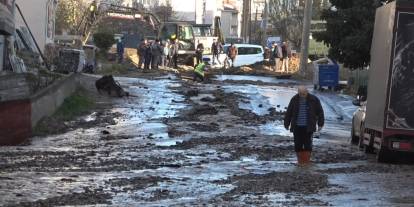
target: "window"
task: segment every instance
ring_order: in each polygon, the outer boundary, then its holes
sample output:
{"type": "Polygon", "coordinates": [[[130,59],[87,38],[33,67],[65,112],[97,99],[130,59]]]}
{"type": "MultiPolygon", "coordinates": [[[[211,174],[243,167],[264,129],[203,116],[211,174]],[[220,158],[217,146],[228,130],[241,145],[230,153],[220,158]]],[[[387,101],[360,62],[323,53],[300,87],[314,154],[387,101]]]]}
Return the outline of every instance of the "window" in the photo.
{"type": "Polygon", "coordinates": [[[241,55],[247,55],[248,53],[248,49],[250,48],[243,47],[239,47],[238,50],[238,54],[241,55]]]}
{"type": "Polygon", "coordinates": [[[246,55],[259,54],[263,51],[259,48],[253,47],[239,47],[238,50],[238,54],[241,55],[246,55]]]}
{"type": "Polygon", "coordinates": [[[174,35],[176,35],[176,25],[172,24],[168,24],[170,25],[164,25],[161,30],[161,34],[160,35],[161,39],[165,40],[170,38],[174,35]]]}
{"type": "Polygon", "coordinates": [[[192,40],[194,38],[193,33],[192,27],[190,26],[180,26],[180,31],[179,33],[180,39],[185,40],[192,40]]]}
{"type": "Polygon", "coordinates": [[[252,54],[258,54],[262,53],[262,50],[259,48],[249,48],[252,50],[249,51],[251,55],[252,54]]]}
{"type": "Polygon", "coordinates": [[[193,27],[195,37],[196,36],[203,37],[207,37],[212,36],[211,31],[212,30],[208,27],[193,27]]]}

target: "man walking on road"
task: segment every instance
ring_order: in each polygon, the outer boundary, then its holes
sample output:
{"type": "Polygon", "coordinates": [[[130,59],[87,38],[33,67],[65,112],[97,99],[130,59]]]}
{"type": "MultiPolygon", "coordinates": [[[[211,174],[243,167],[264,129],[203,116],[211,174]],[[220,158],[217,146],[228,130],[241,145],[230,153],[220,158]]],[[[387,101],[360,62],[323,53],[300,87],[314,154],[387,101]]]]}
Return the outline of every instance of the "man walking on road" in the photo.
{"type": "Polygon", "coordinates": [[[222,46],[220,42],[216,42],[218,41],[215,39],[214,39],[211,47],[212,58],[212,62],[213,66],[215,63],[215,59],[217,59],[217,61],[221,66],[221,63],[219,59],[219,54],[220,54],[222,50],[222,46]]]}
{"type": "Polygon", "coordinates": [[[324,125],[324,112],[319,99],[315,96],[309,93],[305,86],[299,86],[298,90],[298,94],[293,97],[290,102],[284,118],[284,125],[286,129],[291,131],[294,135],[294,142],[295,150],[297,154],[298,164],[300,166],[306,165],[310,163],[310,160],[312,148],[312,137],[313,133],[317,130],[320,131],[324,125]],[[319,127],[316,129],[316,124],[319,127]]]}

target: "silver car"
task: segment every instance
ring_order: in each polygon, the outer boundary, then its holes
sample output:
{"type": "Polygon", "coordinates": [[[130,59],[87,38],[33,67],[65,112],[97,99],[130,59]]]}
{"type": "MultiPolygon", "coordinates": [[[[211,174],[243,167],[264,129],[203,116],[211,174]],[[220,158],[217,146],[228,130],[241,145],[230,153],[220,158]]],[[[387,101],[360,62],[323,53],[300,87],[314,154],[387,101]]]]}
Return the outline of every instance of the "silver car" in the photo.
{"type": "Polygon", "coordinates": [[[361,102],[357,101],[353,104],[359,106],[359,108],[354,112],[352,120],[351,140],[351,143],[356,144],[358,144],[359,147],[363,147],[362,142],[361,136],[362,138],[364,134],[364,127],[366,111],[366,102],[361,102]]]}

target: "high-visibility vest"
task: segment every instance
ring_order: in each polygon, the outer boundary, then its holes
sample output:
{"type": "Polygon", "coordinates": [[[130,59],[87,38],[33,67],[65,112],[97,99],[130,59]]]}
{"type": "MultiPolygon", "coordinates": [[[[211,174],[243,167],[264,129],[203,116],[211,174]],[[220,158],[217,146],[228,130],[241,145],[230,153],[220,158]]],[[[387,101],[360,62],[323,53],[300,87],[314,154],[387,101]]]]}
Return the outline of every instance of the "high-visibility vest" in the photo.
{"type": "Polygon", "coordinates": [[[199,63],[195,68],[195,73],[196,73],[202,76],[203,78],[204,76],[204,70],[206,65],[204,64],[206,63],[201,62],[203,63],[199,63]]]}

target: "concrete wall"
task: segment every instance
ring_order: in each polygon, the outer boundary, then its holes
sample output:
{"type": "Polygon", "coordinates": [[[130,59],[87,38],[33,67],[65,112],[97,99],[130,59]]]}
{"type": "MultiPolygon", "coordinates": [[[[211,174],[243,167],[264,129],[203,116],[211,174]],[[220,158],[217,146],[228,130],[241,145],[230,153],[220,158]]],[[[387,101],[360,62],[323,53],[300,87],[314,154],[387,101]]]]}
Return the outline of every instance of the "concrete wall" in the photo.
{"type": "Polygon", "coordinates": [[[79,74],[73,74],[60,81],[56,82],[50,86],[40,91],[30,98],[31,100],[31,126],[34,127],[43,117],[50,116],[56,111],[63,102],[65,98],[69,97],[74,91],[78,88],[79,84],[78,78],[79,74]]]}
{"type": "Polygon", "coordinates": [[[31,137],[32,130],[40,120],[44,117],[53,115],[67,97],[68,97],[79,87],[79,74],[72,74],[42,90],[30,97],[23,98],[19,100],[12,100],[0,102],[0,145],[14,145],[22,142],[31,137]]]}

